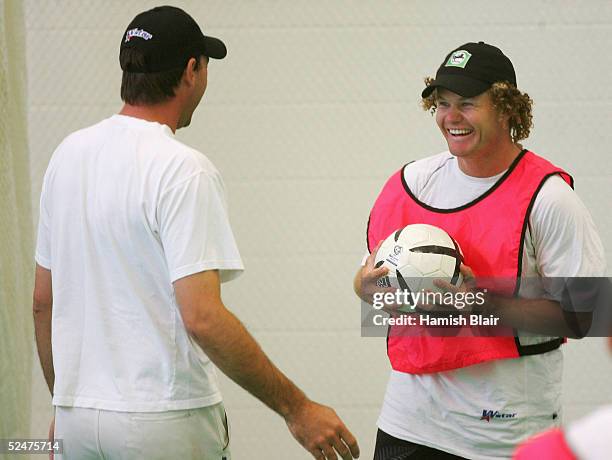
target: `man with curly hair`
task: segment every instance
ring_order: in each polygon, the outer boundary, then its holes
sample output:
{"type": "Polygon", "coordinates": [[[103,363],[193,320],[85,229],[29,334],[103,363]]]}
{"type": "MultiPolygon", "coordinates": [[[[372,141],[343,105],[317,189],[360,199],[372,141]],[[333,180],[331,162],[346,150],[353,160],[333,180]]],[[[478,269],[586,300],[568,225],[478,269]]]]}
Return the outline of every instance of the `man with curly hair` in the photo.
{"type": "Polygon", "coordinates": [[[428,77],[422,95],[423,109],[431,111],[448,146],[448,151],[407,164],[387,181],[373,207],[369,218],[367,240],[369,253],[355,279],[355,292],[369,304],[375,283],[387,270],[374,264],[378,243],[399,227],[417,223],[433,224],[447,231],[462,247],[465,265],[460,268],[467,280],[496,280],[477,313],[496,315],[507,333],[480,335],[468,329],[457,336],[436,336],[430,330],[417,336],[402,336],[402,328],[390,327],[387,344],[392,370],[379,420],[374,460],[450,458],[490,459],[511,457],[514,446],[533,433],[561,423],[562,337],[582,337],[591,320],[589,312],[575,312],[569,322],[557,298],[552,296],[546,281],[553,277],[602,276],[605,270],[602,244],[588,211],[572,189],[572,176],[517,143],[528,136],[532,125],[531,98],[517,88],[515,70],[509,58],[498,48],[482,42],[465,44],[448,53],[433,79],[428,77]]]}

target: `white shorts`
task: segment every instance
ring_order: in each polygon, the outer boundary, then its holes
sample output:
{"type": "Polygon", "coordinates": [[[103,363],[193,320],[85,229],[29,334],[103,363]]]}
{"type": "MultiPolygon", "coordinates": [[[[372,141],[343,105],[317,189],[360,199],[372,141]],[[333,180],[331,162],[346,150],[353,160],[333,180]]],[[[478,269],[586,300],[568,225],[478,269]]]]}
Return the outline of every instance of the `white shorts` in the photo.
{"type": "Polygon", "coordinates": [[[56,460],[103,460],[179,459],[230,460],[229,431],[223,402],[212,406],[183,410],[163,412],[119,412],[85,408],[57,406],[55,418],[55,439],[63,439],[63,454],[54,456],[56,460]]]}

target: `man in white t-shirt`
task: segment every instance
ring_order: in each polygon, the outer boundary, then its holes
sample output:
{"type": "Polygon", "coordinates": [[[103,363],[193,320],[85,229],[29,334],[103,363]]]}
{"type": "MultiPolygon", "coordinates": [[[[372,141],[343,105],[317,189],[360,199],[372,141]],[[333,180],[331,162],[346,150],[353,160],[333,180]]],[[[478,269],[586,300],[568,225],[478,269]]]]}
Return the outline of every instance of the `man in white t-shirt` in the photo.
{"type": "Polygon", "coordinates": [[[424,109],[435,112],[436,122],[447,142],[449,151],[408,164],[387,181],[372,210],[368,226],[369,255],[355,277],[355,292],[370,304],[377,280],[388,272],[384,267],[376,268],[374,262],[379,242],[394,230],[410,223],[430,223],[444,228],[462,247],[466,260],[461,269],[465,277],[504,277],[513,283],[506,297],[489,293],[480,313],[493,314],[520,337],[398,337],[390,330],[387,347],[392,369],[379,421],[374,460],[450,458],[490,459],[511,457],[514,446],[532,434],[561,422],[562,337],[581,337],[591,318],[588,312],[574,312],[570,324],[558,301],[547,291],[545,282],[520,283],[521,279],[602,276],[605,269],[602,245],[589,213],[572,189],[570,175],[522,147],[518,142],[528,136],[531,126],[531,98],[517,89],[515,71],[509,59],[498,48],[481,42],[464,44],[447,54],[434,79],[428,78],[422,96],[424,109]]]}
{"type": "Polygon", "coordinates": [[[120,113],[67,137],[55,151],[46,172],[41,193],[33,311],[39,357],[57,411],[49,434],[63,440],[64,459],[230,459],[228,427],[213,363],[228,376],[283,417],[294,437],[317,459],[357,458],[359,450],[355,439],[332,409],[311,401],[267,357],[241,323],[221,302],[220,283],[234,278],[244,269],[227,216],[223,183],[219,172],[204,155],[174,139],[175,130],[189,125],[193,113],[206,89],[208,58],[223,59],[227,53],[223,42],[203,35],[193,18],[178,8],[158,7],[135,16],[121,39],[120,62],[123,72],[121,96],[125,104],[120,113]]]}

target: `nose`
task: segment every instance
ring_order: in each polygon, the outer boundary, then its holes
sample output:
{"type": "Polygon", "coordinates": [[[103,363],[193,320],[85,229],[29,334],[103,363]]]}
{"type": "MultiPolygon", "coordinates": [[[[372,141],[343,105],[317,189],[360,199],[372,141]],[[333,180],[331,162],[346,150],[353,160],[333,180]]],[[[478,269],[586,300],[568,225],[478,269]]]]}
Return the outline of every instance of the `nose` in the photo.
{"type": "Polygon", "coordinates": [[[446,118],[447,122],[456,123],[462,121],[462,117],[461,113],[456,107],[452,106],[451,106],[447,109],[446,118]]]}

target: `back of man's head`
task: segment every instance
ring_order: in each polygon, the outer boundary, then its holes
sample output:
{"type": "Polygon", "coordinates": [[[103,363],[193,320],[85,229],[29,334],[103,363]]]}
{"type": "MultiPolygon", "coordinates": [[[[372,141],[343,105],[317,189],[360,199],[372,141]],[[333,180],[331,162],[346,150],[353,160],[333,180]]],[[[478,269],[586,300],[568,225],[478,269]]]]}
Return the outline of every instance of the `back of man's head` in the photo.
{"type": "Polygon", "coordinates": [[[131,21],[122,37],[119,60],[123,73],[121,89],[121,97],[124,102],[133,105],[153,105],[163,102],[175,96],[175,89],[179,86],[186,65],[190,58],[195,58],[198,66],[201,56],[223,60],[227,53],[226,47],[221,40],[204,35],[195,20],[181,9],[169,6],[162,6],[140,13],[131,21]]]}

